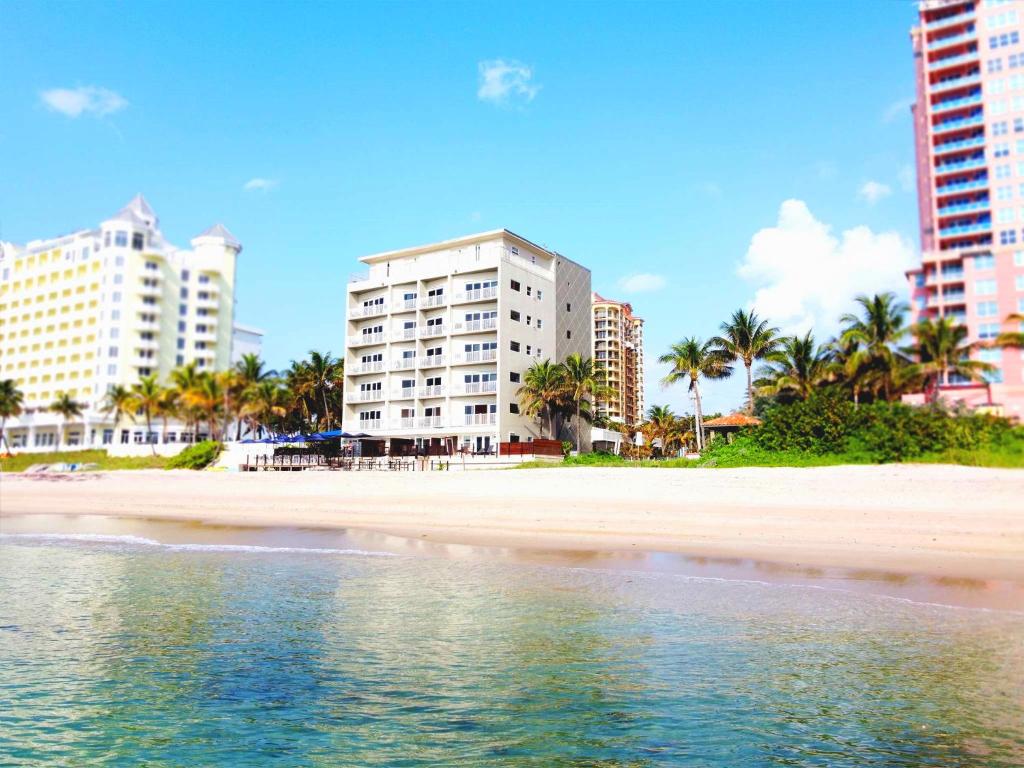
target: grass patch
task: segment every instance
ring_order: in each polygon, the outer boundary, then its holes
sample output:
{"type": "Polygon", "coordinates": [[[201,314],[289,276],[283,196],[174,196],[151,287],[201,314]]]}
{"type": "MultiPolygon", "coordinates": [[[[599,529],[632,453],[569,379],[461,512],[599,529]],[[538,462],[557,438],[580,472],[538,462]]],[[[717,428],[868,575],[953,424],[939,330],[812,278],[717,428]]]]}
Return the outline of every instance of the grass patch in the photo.
{"type": "Polygon", "coordinates": [[[21,472],[36,464],[70,463],[79,464],[96,464],[98,471],[153,469],[165,468],[171,457],[149,455],[134,457],[110,457],[105,450],[99,449],[88,450],[38,453],[20,453],[7,458],[0,458],[0,472],[21,472]]]}

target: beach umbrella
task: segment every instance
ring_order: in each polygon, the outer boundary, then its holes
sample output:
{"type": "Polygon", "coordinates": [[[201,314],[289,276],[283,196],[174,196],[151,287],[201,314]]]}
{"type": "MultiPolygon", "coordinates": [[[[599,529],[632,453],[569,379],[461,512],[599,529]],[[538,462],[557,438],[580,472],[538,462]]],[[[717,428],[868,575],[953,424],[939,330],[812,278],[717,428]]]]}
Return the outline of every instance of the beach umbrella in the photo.
{"type": "Polygon", "coordinates": [[[327,439],[331,439],[344,437],[348,437],[347,433],[340,429],[326,431],[315,433],[323,438],[327,439]]]}

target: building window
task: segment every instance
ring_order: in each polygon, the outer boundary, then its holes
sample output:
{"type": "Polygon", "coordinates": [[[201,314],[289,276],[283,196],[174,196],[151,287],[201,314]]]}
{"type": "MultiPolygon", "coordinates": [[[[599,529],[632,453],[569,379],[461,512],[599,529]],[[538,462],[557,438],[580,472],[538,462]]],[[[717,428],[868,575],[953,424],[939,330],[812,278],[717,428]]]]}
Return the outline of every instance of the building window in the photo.
{"type": "Polygon", "coordinates": [[[991,254],[983,254],[975,257],[973,262],[975,270],[985,270],[994,268],[994,256],[991,254]]]}
{"type": "Polygon", "coordinates": [[[126,247],[128,243],[128,236],[126,231],[119,231],[115,233],[115,245],[119,247],[126,247]]]}
{"type": "Polygon", "coordinates": [[[1010,153],[1009,143],[996,143],[993,147],[993,153],[994,157],[998,158],[1008,156],[1010,153]]]}
{"type": "Polygon", "coordinates": [[[526,288],[526,293],[527,297],[531,296],[532,294],[532,287],[528,285],[526,288]]]}
{"type": "Polygon", "coordinates": [[[107,445],[111,444],[113,441],[113,437],[114,429],[104,429],[102,436],[102,444],[107,445]]]}
{"type": "Polygon", "coordinates": [[[571,330],[567,330],[566,333],[566,337],[567,339],[571,339],[572,337],[571,330]]]}
{"type": "Polygon", "coordinates": [[[517,341],[510,341],[510,347],[511,351],[516,352],[520,352],[520,343],[517,341]]]}
{"type": "Polygon", "coordinates": [[[198,278],[198,283],[202,285],[209,284],[210,280],[209,275],[204,274],[200,274],[198,278]]]}
{"type": "Polygon", "coordinates": [[[160,268],[157,263],[152,261],[145,261],[145,269],[152,271],[156,271],[160,268]]]}
{"type": "Polygon", "coordinates": [[[537,297],[536,295],[537,300],[541,300],[542,298],[542,291],[543,290],[539,289],[537,291],[537,297]]]}
{"type": "Polygon", "coordinates": [[[542,322],[541,318],[538,318],[536,322],[536,326],[537,330],[542,328],[542,322]]]}
{"type": "Polygon", "coordinates": [[[521,286],[519,282],[515,280],[510,280],[510,286],[512,290],[519,292],[521,291],[521,286]]]}
{"type": "Polygon", "coordinates": [[[132,249],[138,251],[143,250],[144,244],[144,238],[143,234],[139,233],[132,233],[132,249]]]}
{"type": "Polygon", "coordinates": [[[987,71],[990,73],[998,72],[1002,70],[1002,60],[999,58],[990,59],[987,63],[987,71]]]}
{"type": "Polygon", "coordinates": [[[117,372],[117,368],[116,364],[110,364],[107,369],[108,373],[108,376],[114,376],[117,372]]]}
{"type": "Polygon", "coordinates": [[[186,343],[184,338],[179,337],[178,339],[177,337],[177,349],[180,350],[184,350],[185,348],[185,343],[186,343]]]}
{"type": "Polygon", "coordinates": [[[999,233],[1000,245],[1016,244],[1016,230],[1004,230],[999,233]]]}
{"type": "Polygon", "coordinates": [[[521,381],[521,377],[520,373],[516,372],[510,372],[509,376],[510,382],[514,383],[518,383],[521,381]]]}
{"type": "Polygon", "coordinates": [[[184,317],[187,313],[187,306],[184,304],[179,304],[179,315],[184,317]]]}
{"type": "Polygon", "coordinates": [[[566,312],[571,312],[571,303],[567,303],[566,306],[566,312]]]}
{"type": "Polygon", "coordinates": [[[183,333],[186,331],[186,322],[184,321],[179,321],[178,324],[178,332],[183,333]]]}
{"type": "Polygon", "coordinates": [[[511,320],[519,322],[521,317],[520,312],[515,310],[510,310],[510,316],[511,320]]]}
{"type": "Polygon", "coordinates": [[[509,406],[509,412],[512,414],[519,414],[520,410],[518,404],[513,402],[509,406]]]}
{"type": "Polygon", "coordinates": [[[993,279],[987,279],[985,280],[979,280],[975,282],[975,295],[994,295],[996,292],[996,281],[993,279]]]}
{"type": "Polygon", "coordinates": [[[532,352],[532,346],[530,345],[526,345],[526,354],[531,356],[532,352]]]}
{"type": "Polygon", "coordinates": [[[979,330],[978,332],[979,338],[984,340],[996,338],[1000,332],[1000,323],[983,323],[979,325],[979,330]]]}
{"type": "Polygon", "coordinates": [[[184,365],[184,356],[180,354],[176,354],[176,360],[175,362],[176,366],[180,366],[184,365]]]}
{"type": "Polygon", "coordinates": [[[121,299],[122,299],[122,295],[120,291],[113,291],[112,294],[112,301],[115,303],[120,303],[121,299]]]}
{"type": "Polygon", "coordinates": [[[981,302],[977,304],[977,315],[980,317],[992,317],[998,314],[997,302],[993,301],[989,301],[987,302],[981,302]]]}
{"type": "Polygon", "coordinates": [[[180,289],[180,298],[183,299],[187,299],[188,297],[188,288],[184,286],[183,285],[180,289]]]}
{"type": "Polygon", "coordinates": [[[108,350],[108,357],[117,357],[118,353],[118,346],[111,346],[108,350]]]}

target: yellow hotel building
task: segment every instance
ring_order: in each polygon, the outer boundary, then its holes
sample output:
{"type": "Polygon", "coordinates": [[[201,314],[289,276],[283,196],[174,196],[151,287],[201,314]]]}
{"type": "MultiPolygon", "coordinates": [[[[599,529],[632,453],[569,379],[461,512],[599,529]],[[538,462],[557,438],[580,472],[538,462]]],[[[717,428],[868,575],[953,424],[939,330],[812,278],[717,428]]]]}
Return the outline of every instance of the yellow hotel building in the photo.
{"type": "Polygon", "coordinates": [[[603,375],[603,383],[614,391],[614,395],[605,399],[598,399],[596,406],[596,415],[602,418],[632,426],[644,420],[644,371],[643,320],[633,314],[632,306],[628,303],[611,300],[594,293],[592,297],[593,327],[593,353],[596,364],[603,375]]]}
{"type": "Polygon", "coordinates": [[[217,224],[191,240],[191,250],[179,249],[164,240],[157,217],[141,194],[96,229],[86,229],[55,238],[33,241],[23,246],[0,242],[0,379],[13,379],[24,395],[24,414],[7,422],[6,437],[12,448],[46,451],[68,446],[86,447],[188,442],[203,435],[183,434],[178,426],[158,434],[144,434],[144,423],[115,424],[103,412],[103,401],[110,386],[132,386],[143,376],[156,374],[163,382],[174,367],[194,361],[199,370],[219,371],[231,365],[235,269],[241,245],[224,226],[217,224]],[[64,392],[84,406],[82,417],[65,423],[47,407],[64,392]]]}

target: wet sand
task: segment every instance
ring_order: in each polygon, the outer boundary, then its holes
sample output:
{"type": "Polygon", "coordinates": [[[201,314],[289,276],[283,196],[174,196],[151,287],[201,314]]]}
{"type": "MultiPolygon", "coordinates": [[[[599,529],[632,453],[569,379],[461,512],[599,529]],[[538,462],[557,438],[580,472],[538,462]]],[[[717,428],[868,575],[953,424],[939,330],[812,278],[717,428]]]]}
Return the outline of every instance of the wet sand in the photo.
{"type": "Polygon", "coordinates": [[[206,522],[238,526],[290,526],[376,531],[432,542],[526,549],[598,552],[670,552],[713,558],[740,558],[804,568],[846,568],[957,579],[1024,581],[1024,472],[961,467],[896,465],[892,466],[711,470],[567,469],[433,473],[237,473],[144,471],[53,476],[4,475],[0,480],[0,531],[9,515],[82,514],[206,522]]]}

